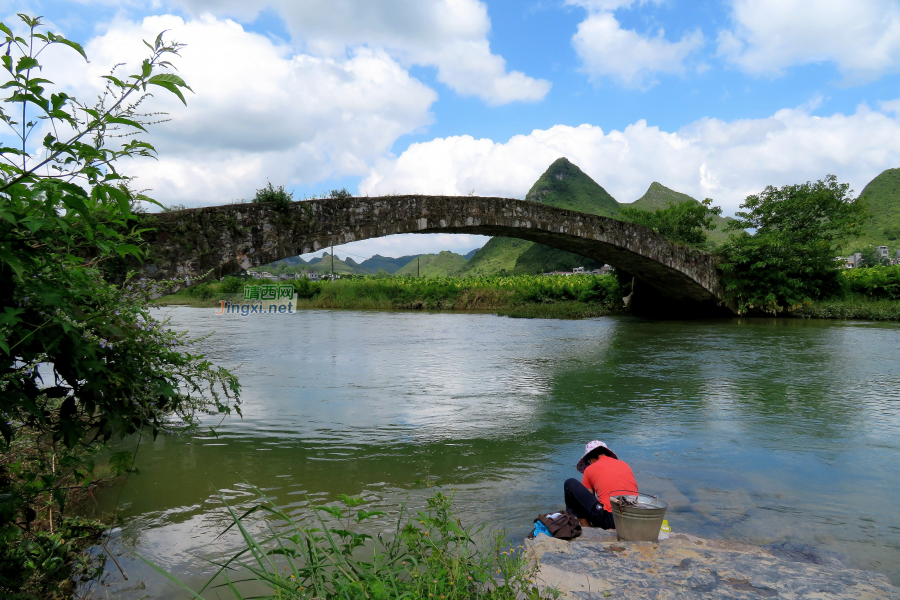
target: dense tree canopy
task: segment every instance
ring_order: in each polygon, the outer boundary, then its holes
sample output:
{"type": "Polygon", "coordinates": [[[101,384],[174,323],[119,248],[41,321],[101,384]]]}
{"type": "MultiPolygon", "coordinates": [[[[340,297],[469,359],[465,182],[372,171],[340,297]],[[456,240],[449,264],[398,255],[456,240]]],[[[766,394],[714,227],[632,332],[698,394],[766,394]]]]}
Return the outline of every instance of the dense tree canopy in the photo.
{"type": "Polygon", "coordinates": [[[720,266],[723,272],[727,300],[734,303],[740,312],[756,310],[774,314],[839,292],[841,284],[836,256],[843,241],[857,233],[866,216],[861,203],[851,197],[848,185],[839,183],[833,174],[821,180],[777,188],[769,186],[759,194],[748,196],[728,229],[735,232],[719,250],[724,260],[720,266]]]}

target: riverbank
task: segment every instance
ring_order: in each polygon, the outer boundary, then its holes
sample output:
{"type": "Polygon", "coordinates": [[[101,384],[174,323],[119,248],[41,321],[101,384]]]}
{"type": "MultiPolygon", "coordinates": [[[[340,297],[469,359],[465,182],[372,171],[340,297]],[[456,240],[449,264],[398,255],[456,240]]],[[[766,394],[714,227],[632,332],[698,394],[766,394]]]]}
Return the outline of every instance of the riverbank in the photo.
{"type": "Polygon", "coordinates": [[[765,548],[734,542],[711,540],[680,533],[660,542],[617,542],[615,532],[585,527],[583,536],[569,542],[542,535],[526,542],[527,554],[540,565],[536,580],[543,589],[554,589],[561,593],[561,598],[598,600],[612,597],[625,600],[645,600],[649,598],[745,599],[762,597],[795,598],[817,598],[821,600],[869,600],[900,599],[900,589],[894,587],[886,576],[874,572],[848,568],[835,559],[796,553],[778,553],[765,548]]]}
{"type": "MultiPolygon", "coordinates": [[[[564,277],[520,276],[507,277],[451,278],[364,277],[332,282],[314,283],[303,280],[289,282],[295,287],[294,307],[298,309],[485,311],[514,318],[538,318],[579,319],[627,313],[621,302],[622,291],[613,277],[584,275],[564,277]]],[[[787,318],[900,321],[900,300],[877,298],[850,292],[846,297],[815,302],[779,316],[787,318]]],[[[240,292],[226,292],[229,278],[224,282],[215,282],[192,287],[158,299],[154,304],[163,306],[220,307],[223,300],[239,303],[244,299],[240,292]]],[[[256,285],[259,281],[231,281],[231,289],[242,289],[243,284],[256,285]]]]}
{"type": "Polygon", "coordinates": [[[851,297],[845,299],[825,300],[803,306],[791,312],[788,316],[800,318],[859,320],[884,321],[900,321],[900,300],[874,299],[863,297],[851,297]]]}
{"type": "MultiPolygon", "coordinates": [[[[367,277],[318,283],[305,280],[285,281],[295,287],[294,306],[299,309],[402,310],[487,311],[506,316],[524,318],[553,318],[574,319],[602,316],[622,312],[622,293],[614,276],[577,275],[566,277],[531,276],[451,278],[367,277]]],[[[219,307],[221,301],[242,302],[242,293],[226,293],[225,289],[234,289],[234,283],[227,281],[195,286],[156,300],[158,306],[179,305],[201,307],[219,307]]],[[[260,285],[259,281],[247,280],[245,285],[260,285]]]]}

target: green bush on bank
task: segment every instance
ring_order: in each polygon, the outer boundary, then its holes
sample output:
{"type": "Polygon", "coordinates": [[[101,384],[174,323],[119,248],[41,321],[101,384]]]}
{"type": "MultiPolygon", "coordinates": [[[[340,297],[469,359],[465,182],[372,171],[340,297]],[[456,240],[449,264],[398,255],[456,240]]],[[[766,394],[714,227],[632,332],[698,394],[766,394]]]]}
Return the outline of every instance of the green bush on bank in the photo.
{"type": "Polygon", "coordinates": [[[791,311],[790,315],[798,318],[843,319],[883,321],[895,321],[900,320],[900,301],[880,299],[856,296],[839,299],[826,300],[808,303],[791,311]]]}
{"type": "Polygon", "coordinates": [[[860,268],[844,270],[842,274],[847,290],[851,293],[878,299],[900,300],[900,264],[891,266],[878,266],[867,268],[860,268]]]}
{"type": "Polygon", "coordinates": [[[540,590],[535,583],[538,564],[526,557],[522,547],[510,547],[502,532],[464,526],[452,509],[453,496],[438,491],[429,499],[425,510],[412,515],[402,506],[393,535],[374,537],[359,530],[364,521],[382,516],[382,512],[362,509],[365,501],[358,497],[339,496],[342,506],[317,506],[316,527],[304,525],[267,500],[240,516],[229,508],[233,527],[241,531],[242,549],[221,565],[217,573],[197,592],[190,591],[192,597],[202,599],[209,589],[209,597],[219,598],[228,590],[238,599],[244,583],[269,588],[266,597],[282,599],[360,600],[396,598],[458,600],[536,600],[559,597],[554,590],[540,590]],[[266,515],[268,536],[261,539],[250,532],[249,517],[256,513],[266,515]]]}

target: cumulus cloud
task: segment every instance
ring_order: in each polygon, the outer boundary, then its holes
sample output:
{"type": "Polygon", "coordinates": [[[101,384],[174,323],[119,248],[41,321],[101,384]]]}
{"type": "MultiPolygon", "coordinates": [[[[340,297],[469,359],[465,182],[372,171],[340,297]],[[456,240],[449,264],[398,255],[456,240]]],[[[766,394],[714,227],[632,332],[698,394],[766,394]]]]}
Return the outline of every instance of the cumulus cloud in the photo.
{"type": "Polygon", "coordinates": [[[199,15],[207,11],[250,19],[263,8],[269,7],[279,12],[296,43],[303,44],[313,55],[336,57],[344,55],[348,50],[360,46],[383,49],[404,65],[418,64],[436,67],[439,80],[461,95],[478,97],[493,106],[518,101],[537,101],[544,98],[551,86],[549,81],[533,78],[519,71],[508,71],[504,57],[492,53],[487,36],[491,27],[486,5],[481,0],[306,0],[302,2],[291,0],[272,0],[252,5],[231,0],[179,0],[178,4],[199,15]]]}
{"type": "Polygon", "coordinates": [[[721,31],[718,37],[718,53],[748,73],[776,75],[789,66],[831,61],[851,80],[868,80],[889,72],[896,72],[900,66],[900,4],[895,0],[732,0],[732,29],[721,31]]]}
{"type": "Polygon", "coordinates": [[[653,180],[699,199],[710,196],[731,215],[746,196],[759,191],[767,185],[780,185],[818,179],[831,172],[857,190],[884,169],[900,166],[900,120],[861,105],[854,114],[817,117],[802,109],[784,109],[767,118],[727,121],[705,118],[669,133],[640,120],[621,131],[604,132],[599,126],[585,125],[575,127],[560,125],[514,137],[504,144],[465,136],[443,138],[412,145],[395,160],[380,160],[360,185],[360,191],[372,195],[391,193],[465,194],[474,189],[477,195],[524,198],[529,188],[553,160],[565,155],[621,202],[632,202],[641,196],[653,180]]]}
{"type": "Polygon", "coordinates": [[[366,174],[373,159],[386,153],[399,136],[419,130],[431,121],[430,107],[438,96],[383,51],[359,47],[343,58],[326,58],[294,53],[287,45],[278,45],[266,37],[245,31],[237,22],[207,16],[188,21],[172,16],[153,16],[139,23],[119,20],[85,46],[92,63],[73,68],[53,68],[59,53],[47,57],[48,69],[58,71],[55,80],[70,87],[83,99],[99,91],[100,78],[113,64],[124,60],[136,65],[147,50],[138,40],[154,38],[159,31],[168,30],[171,37],[188,45],[176,61],[180,73],[196,93],[188,96],[188,107],[163,93],[146,106],[168,110],[171,121],[155,127],[150,138],[160,152],[160,161],[139,161],[126,168],[139,177],[139,186],[153,189],[152,196],[166,202],[217,203],[249,196],[269,178],[276,184],[307,184],[337,176],[366,174]]]}
{"type": "Polygon", "coordinates": [[[698,30],[686,35],[676,42],[669,42],[661,28],[654,37],[646,37],[633,30],[624,30],[611,12],[595,12],[589,14],[585,21],[580,23],[572,41],[585,69],[595,81],[603,77],[612,77],[628,87],[647,88],[655,83],[654,75],[658,73],[681,74],[685,69],[684,62],[689,55],[703,46],[704,40],[702,33],[698,30]]]}

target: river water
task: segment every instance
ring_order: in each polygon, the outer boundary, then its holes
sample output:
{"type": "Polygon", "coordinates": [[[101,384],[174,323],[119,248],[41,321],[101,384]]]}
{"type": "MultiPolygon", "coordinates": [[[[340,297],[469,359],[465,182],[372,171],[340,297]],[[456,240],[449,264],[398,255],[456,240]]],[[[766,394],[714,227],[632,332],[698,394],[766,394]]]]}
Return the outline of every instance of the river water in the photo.
{"type": "Polygon", "coordinates": [[[243,418],[227,417],[211,439],[142,439],[136,463],[140,474],[98,496],[99,509],[118,507],[126,522],[108,541],[130,579],[125,583],[111,561],[96,597],[181,598],[185,595],[129,553],[137,552],[194,587],[204,582],[212,570],[204,559],[229,550],[227,538],[215,539],[229,521],[217,492],[238,508],[256,503],[251,485],[261,489],[280,506],[299,513],[344,493],[365,495],[375,506],[393,512],[404,499],[415,506],[428,493],[421,481],[453,487],[464,520],[506,527],[514,538],[526,535],[537,513],[562,508],[562,481],[577,474],[574,467],[587,440],[602,439],[632,466],[642,490],[667,500],[672,530],[766,545],[783,554],[837,557],[850,566],[882,572],[900,585],[900,328],[899,324],[764,319],[664,322],[625,317],[573,321],[513,319],[485,314],[401,312],[304,311],[291,315],[217,316],[213,309],[167,308],[173,328],[211,336],[201,344],[210,359],[239,373],[243,388],[243,418]]]}

